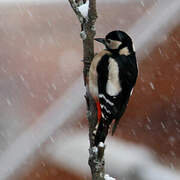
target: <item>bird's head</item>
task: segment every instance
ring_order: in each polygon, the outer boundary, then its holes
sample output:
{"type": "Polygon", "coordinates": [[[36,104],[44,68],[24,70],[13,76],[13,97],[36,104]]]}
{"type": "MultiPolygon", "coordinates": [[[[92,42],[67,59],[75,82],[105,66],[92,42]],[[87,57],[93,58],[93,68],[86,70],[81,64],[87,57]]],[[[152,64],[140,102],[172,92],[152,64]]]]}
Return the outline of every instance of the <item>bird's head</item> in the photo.
{"type": "Polygon", "coordinates": [[[105,46],[109,51],[113,53],[117,53],[121,55],[126,55],[126,56],[131,54],[131,53],[135,52],[135,49],[131,38],[125,32],[121,31],[117,30],[119,31],[113,31],[109,33],[104,37],[106,38],[95,38],[95,40],[105,45],[105,46]]]}

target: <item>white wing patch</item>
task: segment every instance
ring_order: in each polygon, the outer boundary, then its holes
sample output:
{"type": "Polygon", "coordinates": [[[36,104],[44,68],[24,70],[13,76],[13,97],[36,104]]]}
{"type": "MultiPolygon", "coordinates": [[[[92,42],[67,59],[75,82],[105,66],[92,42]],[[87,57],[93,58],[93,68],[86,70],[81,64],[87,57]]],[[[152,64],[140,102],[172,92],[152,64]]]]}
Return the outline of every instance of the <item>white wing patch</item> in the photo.
{"type": "Polygon", "coordinates": [[[104,105],[100,105],[101,109],[104,109],[108,114],[112,114],[111,113],[104,105]]]}
{"type": "Polygon", "coordinates": [[[107,46],[111,49],[118,49],[119,47],[122,43],[121,41],[111,40],[110,41],[109,39],[110,43],[106,42],[107,46]]]}
{"type": "Polygon", "coordinates": [[[119,70],[118,65],[116,61],[114,59],[110,58],[109,61],[109,65],[108,69],[109,69],[108,79],[106,87],[106,91],[108,95],[109,94],[111,96],[116,96],[121,90],[121,88],[119,78],[119,70]]]}
{"type": "Polygon", "coordinates": [[[112,106],[115,104],[113,103],[109,100],[102,94],[99,94],[99,98],[103,98],[106,102],[107,103],[112,106]]]}

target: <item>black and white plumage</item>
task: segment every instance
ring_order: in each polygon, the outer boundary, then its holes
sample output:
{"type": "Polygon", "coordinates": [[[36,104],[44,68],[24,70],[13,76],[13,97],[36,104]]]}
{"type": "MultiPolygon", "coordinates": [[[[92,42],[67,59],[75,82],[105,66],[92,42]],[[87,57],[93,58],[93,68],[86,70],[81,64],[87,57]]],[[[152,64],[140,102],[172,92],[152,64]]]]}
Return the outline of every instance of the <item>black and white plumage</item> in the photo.
{"type": "Polygon", "coordinates": [[[115,120],[114,125],[112,130],[112,134],[114,133],[120,119],[125,111],[127,105],[134,86],[136,82],[138,71],[134,47],[131,39],[125,32],[121,31],[112,31],[103,38],[99,38],[95,39],[95,40],[104,44],[106,48],[97,54],[93,59],[90,67],[89,76],[89,89],[90,93],[96,102],[98,113],[98,121],[96,127],[94,131],[95,139],[95,145],[97,146],[100,142],[104,142],[107,135],[109,127],[113,120],[115,120]]]}

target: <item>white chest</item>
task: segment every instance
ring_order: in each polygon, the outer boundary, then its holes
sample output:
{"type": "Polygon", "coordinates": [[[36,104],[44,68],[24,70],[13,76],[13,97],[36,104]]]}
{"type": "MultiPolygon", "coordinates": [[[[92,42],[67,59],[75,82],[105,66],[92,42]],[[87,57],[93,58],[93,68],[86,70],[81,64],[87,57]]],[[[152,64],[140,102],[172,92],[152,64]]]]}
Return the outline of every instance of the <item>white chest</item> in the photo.
{"type": "Polygon", "coordinates": [[[121,87],[119,81],[120,83],[119,78],[119,70],[118,65],[116,61],[114,59],[110,58],[109,61],[108,71],[109,71],[107,84],[106,86],[106,90],[107,94],[109,94],[111,96],[115,96],[121,91],[121,87]]]}

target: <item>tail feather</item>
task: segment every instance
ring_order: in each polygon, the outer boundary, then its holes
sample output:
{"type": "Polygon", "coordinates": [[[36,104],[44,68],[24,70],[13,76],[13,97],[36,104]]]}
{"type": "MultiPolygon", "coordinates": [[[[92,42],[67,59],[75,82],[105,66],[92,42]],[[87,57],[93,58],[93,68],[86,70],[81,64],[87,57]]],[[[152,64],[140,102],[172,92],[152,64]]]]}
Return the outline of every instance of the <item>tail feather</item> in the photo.
{"type": "Polygon", "coordinates": [[[115,132],[118,124],[119,124],[119,122],[125,111],[127,106],[128,100],[127,98],[127,102],[124,104],[123,105],[120,109],[120,110],[117,114],[117,116],[113,125],[112,131],[112,135],[114,135],[115,132]]]}
{"type": "Polygon", "coordinates": [[[105,140],[108,133],[109,125],[110,124],[104,123],[104,119],[101,119],[100,123],[97,130],[95,137],[95,146],[98,146],[100,142],[103,142],[103,144],[105,140]]]}

